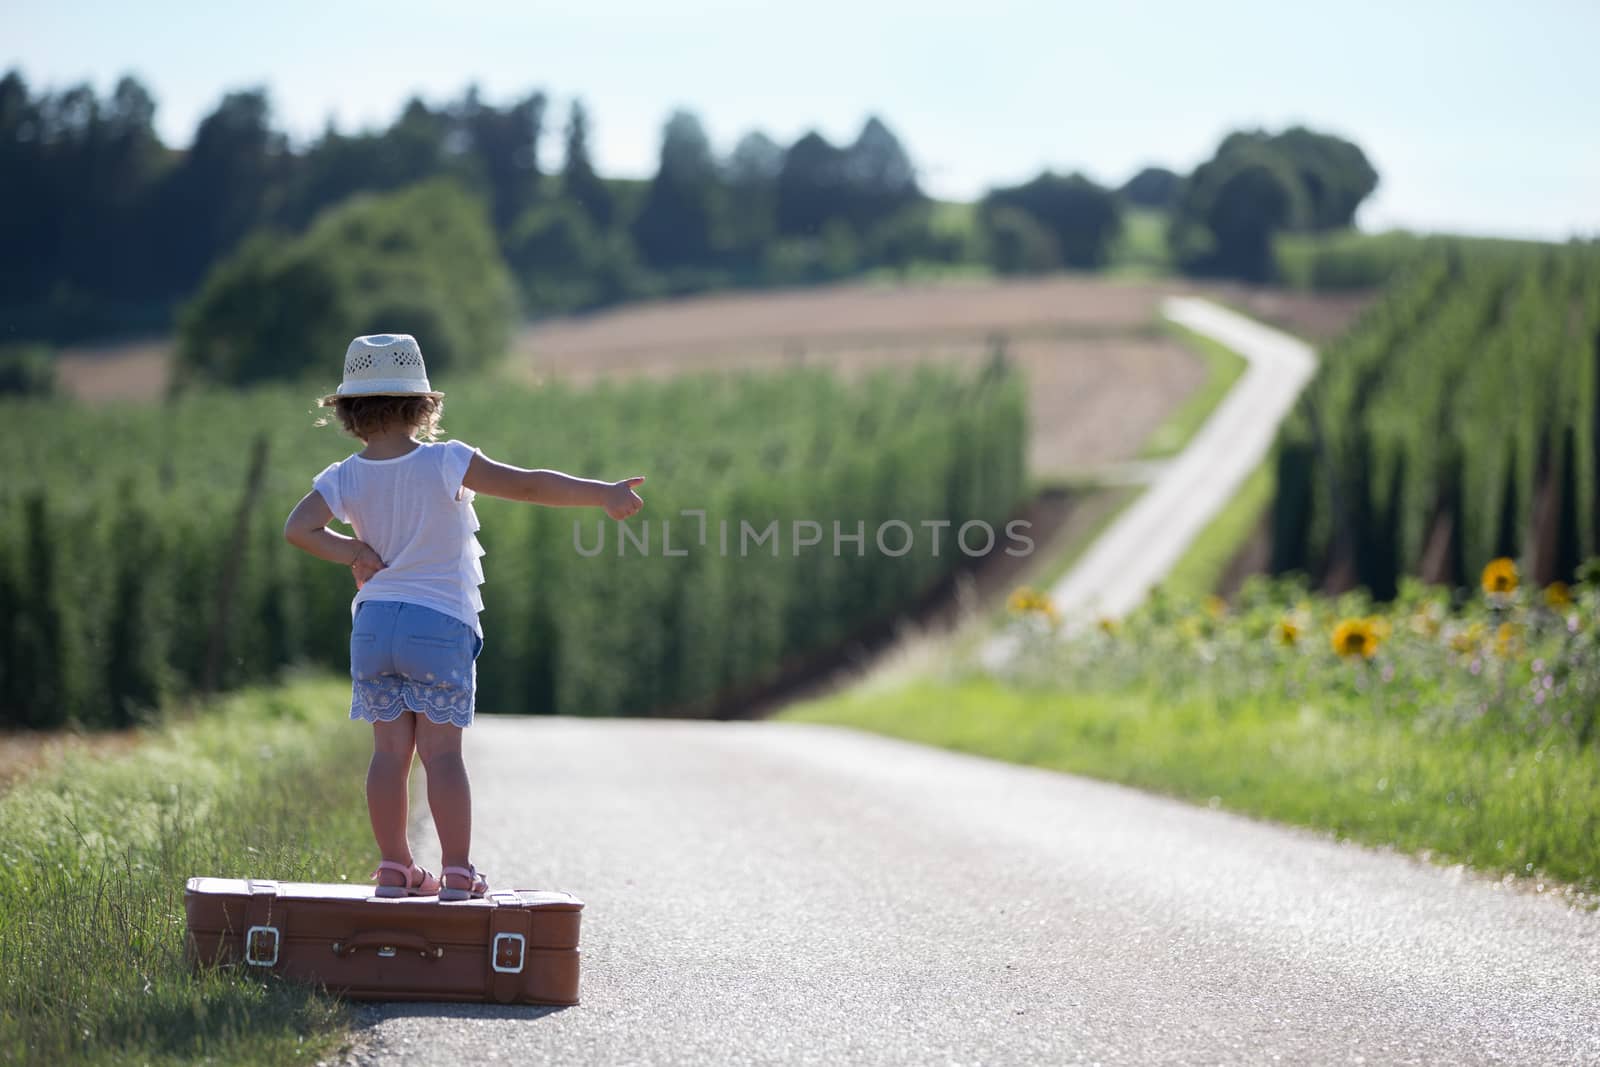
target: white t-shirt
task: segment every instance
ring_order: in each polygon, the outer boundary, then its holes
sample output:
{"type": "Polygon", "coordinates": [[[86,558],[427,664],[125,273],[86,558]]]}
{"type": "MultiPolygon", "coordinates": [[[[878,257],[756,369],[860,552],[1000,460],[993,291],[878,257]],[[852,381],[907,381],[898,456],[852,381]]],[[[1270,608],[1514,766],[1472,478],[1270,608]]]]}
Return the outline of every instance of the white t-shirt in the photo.
{"type": "Polygon", "coordinates": [[[482,638],[478,614],[484,607],[478,588],[484,579],[480,558],[485,554],[475,535],[480,525],[471,502],[475,494],[461,483],[476,449],[459,441],[422,444],[401,457],[373,461],[354,455],[327,467],[314,479],[313,488],[321,495],[336,519],[351,526],[359,539],[370,545],[387,565],[359,590],[352,602],[352,614],[365,601],[399,601],[431,608],[467,623],[482,638]]]}

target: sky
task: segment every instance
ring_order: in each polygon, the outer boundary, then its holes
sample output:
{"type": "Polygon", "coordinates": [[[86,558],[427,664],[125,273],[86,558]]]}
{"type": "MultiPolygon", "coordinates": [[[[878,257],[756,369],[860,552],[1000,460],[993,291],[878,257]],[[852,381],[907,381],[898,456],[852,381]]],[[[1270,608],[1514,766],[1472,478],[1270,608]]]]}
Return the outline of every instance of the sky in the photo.
{"type": "Polygon", "coordinates": [[[1357,220],[1363,226],[1563,239],[1600,233],[1600,0],[1537,0],[1516,6],[1475,0],[1318,4],[1240,0],[1070,3],[1063,0],[734,2],[726,0],[587,0],[582,3],[284,0],[270,4],[0,0],[0,67],[19,69],[35,91],[87,81],[105,93],[124,72],[136,75],[157,98],[157,126],[167,144],[186,146],[199,119],[230,89],[266,86],[278,125],[303,144],[333,120],[344,131],[387,124],[412,94],[440,104],[475,82],[486,99],[500,105],[542,88],[554,104],[544,163],[559,166],[561,124],[570,99],[581,97],[590,111],[595,165],[606,176],[648,177],[654,170],[662,123],[675,107],[697,112],[719,152],[755,128],[786,144],[811,128],[847,143],[870,114],[883,118],[907,146],[927,192],[946,199],[972,199],[1050,167],[1118,185],[1147,163],[1189,171],[1232,129],[1303,124],[1351,138],[1364,148],[1382,180],[1357,220]]]}

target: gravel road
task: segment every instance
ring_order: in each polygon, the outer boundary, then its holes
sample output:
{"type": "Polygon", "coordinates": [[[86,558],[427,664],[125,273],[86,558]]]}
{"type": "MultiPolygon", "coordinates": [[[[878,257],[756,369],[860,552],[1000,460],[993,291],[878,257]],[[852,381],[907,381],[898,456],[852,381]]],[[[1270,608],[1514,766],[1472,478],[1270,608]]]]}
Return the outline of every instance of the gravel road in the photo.
{"type": "Polygon", "coordinates": [[[1600,916],[1452,870],[1087,780],[968,757],[844,730],[796,724],[482,718],[467,734],[477,817],[476,858],[496,885],[569,889],[586,900],[583,1005],[558,1011],[455,1005],[369,1006],[352,1063],[452,1064],[989,1063],[1600,1063],[1600,916]]]}

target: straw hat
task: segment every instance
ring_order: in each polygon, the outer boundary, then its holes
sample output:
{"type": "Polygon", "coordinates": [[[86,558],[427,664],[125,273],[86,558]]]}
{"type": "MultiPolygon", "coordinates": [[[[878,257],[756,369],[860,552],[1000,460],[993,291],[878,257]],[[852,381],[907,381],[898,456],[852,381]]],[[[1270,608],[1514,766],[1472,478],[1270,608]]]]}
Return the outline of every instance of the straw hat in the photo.
{"type": "Polygon", "coordinates": [[[357,336],[348,347],[345,359],[343,380],[335,393],[323,398],[326,403],[340,397],[371,396],[429,396],[439,400],[445,394],[431,389],[420,349],[413,336],[401,333],[357,336]]]}

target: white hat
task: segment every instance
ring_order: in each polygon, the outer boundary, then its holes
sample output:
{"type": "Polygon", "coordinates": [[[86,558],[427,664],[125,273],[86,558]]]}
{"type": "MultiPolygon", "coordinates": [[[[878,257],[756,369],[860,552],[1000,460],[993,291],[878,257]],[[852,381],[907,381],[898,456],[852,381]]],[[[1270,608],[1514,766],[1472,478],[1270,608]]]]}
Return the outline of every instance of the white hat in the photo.
{"type": "Polygon", "coordinates": [[[343,379],[336,393],[324,399],[330,401],[338,397],[371,396],[429,396],[439,400],[444,394],[431,389],[420,349],[413,336],[402,334],[380,334],[356,337],[349,345],[345,358],[343,379]]]}

